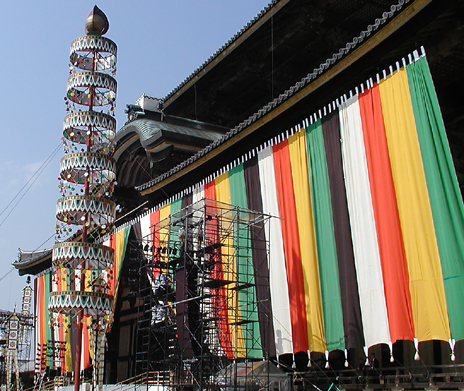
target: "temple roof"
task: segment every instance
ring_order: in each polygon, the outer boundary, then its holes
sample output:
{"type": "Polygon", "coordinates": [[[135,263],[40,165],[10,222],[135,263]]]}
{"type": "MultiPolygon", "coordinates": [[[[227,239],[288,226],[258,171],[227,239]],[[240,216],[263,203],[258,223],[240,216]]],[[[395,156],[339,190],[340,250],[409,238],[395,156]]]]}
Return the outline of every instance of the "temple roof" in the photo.
{"type": "Polygon", "coordinates": [[[164,112],[187,118],[191,118],[232,128],[248,118],[293,86],[300,82],[304,83],[311,82],[306,78],[315,70],[326,64],[322,71],[340,61],[342,57],[378,32],[388,23],[399,15],[412,1],[381,0],[348,1],[344,0],[279,0],[272,3],[233,37],[170,93],[164,99],[164,112]]]}
{"type": "Polygon", "coordinates": [[[423,0],[407,1],[400,0],[351,2],[342,0],[324,1],[281,0],[274,2],[252,23],[206,62],[179,86],[165,98],[164,112],[225,125],[232,129],[226,134],[183,162],[135,189],[155,203],[167,194],[172,195],[215,171],[219,167],[246,153],[250,146],[262,143],[308,116],[382,70],[387,68],[421,45],[425,45],[439,98],[447,103],[442,108],[460,183],[464,183],[464,154],[459,146],[464,141],[461,130],[462,121],[456,123],[455,118],[459,118],[456,91],[452,86],[464,83],[459,67],[463,65],[463,39],[461,15],[463,6],[452,1],[423,0]],[[199,91],[196,105],[192,104],[191,94],[199,91]],[[275,89],[272,101],[265,86],[275,89]],[[273,25],[273,43],[268,39],[273,25]],[[272,58],[274,64],[274,68],[266,68],[272,58]],[[162,194],[154,194],[163,187],[162,194]]]}
{"type": "Polygon", "coordinates": [[[51,261],[52,249],[48,249],[33,251],[24,251],[19,249],[18,259],[12,265],[19,271],[19,275],[31,274],[35,274],[51,266],[51,261]]]}
{"type": "Polygon", "coordinates": [[[165,116],[160,112],[145,110],[138,106],[128,105],[128,115],[131,119],[118,131],[115,139],[116,147],[114,157],[117,162],[117,177],[118,185],[115,192],[115,197],[121,208],[120,213],[124,213],[125,209],[136,207],[140,201],[140,195],[133,188],[160,175],[186,160],[194,154],[216,140],[220,139],[229,129],[192,120],[184,119],[173,116],[165,116]]]}
{"type": "MultiPolygon", "coordinates": [[[[149,154],[150,159],[156,162],[156,153],[168,147],[167,141],[177,142],[184,145],[185,150],[193,150],[201,148],[222,136],[224,132],[210,131],[200,131],[191,127],[181,126],[165,122],[147,119],[137,119],[126,124],[118,132],[116,141],[124,144],[130,140],[134,141],[129,135],[136,133],[141,145],[149,154]]],[[[118,150],[114,157],[118,157],[118,150]]]]}

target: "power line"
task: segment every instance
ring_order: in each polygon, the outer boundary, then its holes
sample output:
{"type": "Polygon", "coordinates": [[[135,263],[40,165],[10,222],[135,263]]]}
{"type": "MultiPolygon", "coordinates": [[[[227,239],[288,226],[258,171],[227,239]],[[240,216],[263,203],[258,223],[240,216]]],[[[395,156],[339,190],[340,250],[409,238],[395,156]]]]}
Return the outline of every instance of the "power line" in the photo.
{"type": "Polygon", "coordinates": [[[41,165],[37,170],[19,191],[2,211],[0,214],[0,216],[5,213],[9,206],[19,197],[19,198],[2,221],[0,224],[0,228],[6,220],[11,214],[20,202],[30,189],[35,182],[40,176],[56,154],[61,147],[62,143],[60,142],[58,146],[54,150],[41,165]],[[21,193],[26,187],[26,189],[21,195],[21,193]]]}
{"type": "Polygon", "coordinates": [[[13,268],[9,270],[5,275],[0,278],[0,282],[1,281],[8,276],[11,272],[15,270],[15,268],[14,270],[13,268]]]}
{"type": "Polygon", "coordinates": [[[34,252],[36,251],[46,243],[52,238],[55,236],[55,233],[54,233],[43,242],[38,246],[36,248],[34,251],[34,252]]]}

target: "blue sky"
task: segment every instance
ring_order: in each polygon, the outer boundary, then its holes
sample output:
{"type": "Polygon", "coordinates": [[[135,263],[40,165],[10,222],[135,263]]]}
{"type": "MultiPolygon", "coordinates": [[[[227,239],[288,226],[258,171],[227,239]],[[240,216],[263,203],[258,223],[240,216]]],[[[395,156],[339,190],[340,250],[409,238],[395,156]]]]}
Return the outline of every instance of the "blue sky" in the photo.
{"type": "MultiPolygon", "coordinates": [[[[3,16],[0,26],[0,51],[2,55],[0,66],[0,132],[2,149],[0,155],[0,309],[13,310],[15,304],[19,307],[26,278],[18,276],[17,271],[10,272],[12,263],[17,259],[18,249],[33,250],[53,247],[54,242],[55,206],[59,193],[58,188],[59,160],[63,154],[61,147],[45,168],[44,164],[61,142],[62,122],[66,114],[64,102],[68,72],[69,46],[73,39],[84,34],[84,23],[95,2],[86,0],[36,1],[18,0],[13,2],[3,1],[1,8],[3,16]]],[[[132,103],[143,93],[153,96],[164,97],[260,12],[271,0],[170,0],[108,1],[104,0],[96,3],[106,14],[110,22],[110,28],[106,36],[118,44],[118,71],[116,77],[118,84],[116,116],[119,129],[125,121],[125,104],[132,103]]]]}

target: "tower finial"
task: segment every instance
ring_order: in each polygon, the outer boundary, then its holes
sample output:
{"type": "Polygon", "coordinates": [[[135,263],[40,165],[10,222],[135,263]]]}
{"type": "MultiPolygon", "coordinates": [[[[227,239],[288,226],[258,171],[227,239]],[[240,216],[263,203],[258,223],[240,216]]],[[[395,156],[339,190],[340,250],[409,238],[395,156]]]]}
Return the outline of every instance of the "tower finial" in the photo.
{"type": "Polygon", "coordinates": [[[89,35],[102,35],[106,33],[109,29],[109,22],[105,14],[95,5],[94,7],[88,16],[85,23],[85,33],[89,35]]]}

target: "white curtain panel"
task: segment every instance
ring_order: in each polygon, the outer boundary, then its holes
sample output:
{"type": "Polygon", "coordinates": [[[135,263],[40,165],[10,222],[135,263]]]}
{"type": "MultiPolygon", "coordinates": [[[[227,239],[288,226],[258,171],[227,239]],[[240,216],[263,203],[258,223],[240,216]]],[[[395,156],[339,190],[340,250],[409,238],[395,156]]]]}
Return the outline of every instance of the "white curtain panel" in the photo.
{"type": "Polygon", "coordinates": [[[350,222],[352,230],[352,237],[359,294],[365,341],[367,347],[380,343],[389,343],[390,337],[388,321],[380,259],[370,187],[364,144],[358,98],[354,96],[341,105],[340,112],[341,141],[343,165],[350,222]]]}

